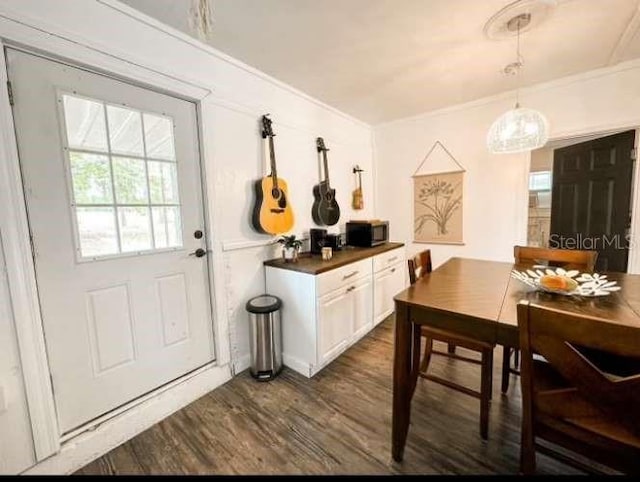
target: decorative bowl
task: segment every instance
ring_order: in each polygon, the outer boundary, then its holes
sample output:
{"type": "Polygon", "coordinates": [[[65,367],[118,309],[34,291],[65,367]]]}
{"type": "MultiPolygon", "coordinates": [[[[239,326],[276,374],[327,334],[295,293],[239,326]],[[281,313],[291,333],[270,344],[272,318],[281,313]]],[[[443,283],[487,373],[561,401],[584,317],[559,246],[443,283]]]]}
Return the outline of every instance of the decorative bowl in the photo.
{"type": "Polygon", "coordinates": [[[567,296],[577,296],[588,297],[605,296],[621,289],[617,284],[617,282],[608,280],[606,275],[594,273],[581,273],[576,270],[565,270],[562,268],[551,268],[534,266],[533,268],[523,271],[513,270],[511,276],[521,282],[540,291],[567,296]]]}

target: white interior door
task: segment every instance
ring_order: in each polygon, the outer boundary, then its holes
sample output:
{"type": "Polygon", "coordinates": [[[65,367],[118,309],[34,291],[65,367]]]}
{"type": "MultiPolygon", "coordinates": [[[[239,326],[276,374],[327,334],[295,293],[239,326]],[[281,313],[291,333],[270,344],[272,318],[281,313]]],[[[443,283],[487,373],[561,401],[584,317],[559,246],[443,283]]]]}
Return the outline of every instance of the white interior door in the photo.
{"type": "Polygon", "coordinates": [[[196,108],[193,103],[30,54],[8,48],[7,61],[14,97],[14,114],[46,342],[61,433],[65,433],[214,359],[214,349],[206,257],[191,256],[197,249],[206,250],[205,238],[195,233],[204,229],[196,108]]]}

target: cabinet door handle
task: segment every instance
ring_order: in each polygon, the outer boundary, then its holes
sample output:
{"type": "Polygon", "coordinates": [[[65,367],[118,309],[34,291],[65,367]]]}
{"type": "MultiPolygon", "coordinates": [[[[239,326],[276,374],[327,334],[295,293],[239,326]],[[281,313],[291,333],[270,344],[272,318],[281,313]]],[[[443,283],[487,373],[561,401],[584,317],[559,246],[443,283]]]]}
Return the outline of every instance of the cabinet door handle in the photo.
{"type": "Polygon", "coordinates": [[[393,273],[396,271],[396,268],[392,268],[390,272],[393,273]]]}
{"type": "Polygon", "coordinates": [[[394,261],[398,259],[398,256],[394,256],[394,257],[388,259],[387,262],[389,263],[394,261]]]}
{"type": "Polygon", "coordinates": [[[344,280],[348,279],[356,275],[360,271],[355,271],[349,274],[344,276],[343,279],[344,280]]]}
{"type": "Polygon", "coordinates": [[[348,293],[354,290],[355,288],[355,286],[353,286],[349,287],[346,291],[346,293],[348,293]]]}

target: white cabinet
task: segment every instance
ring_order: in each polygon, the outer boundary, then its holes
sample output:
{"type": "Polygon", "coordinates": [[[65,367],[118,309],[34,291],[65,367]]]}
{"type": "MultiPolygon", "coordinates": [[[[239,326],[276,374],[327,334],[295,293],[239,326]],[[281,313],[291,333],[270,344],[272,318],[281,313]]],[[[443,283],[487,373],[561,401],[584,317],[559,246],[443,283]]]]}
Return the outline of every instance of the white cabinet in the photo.
{"type": "Polygon", "coordinates": [[[348,287],[352,286],[354,282],[364,277],[371,276],[372,270],[371,258],[367,259],[351,263],[342,267],[331,270],[316,276],[317,280],[317,294],[321,296],[342,287],[348,287]]]}
{"type": "Polygon", "coordinates": [[[320,298],[318,305],[318,355],[319,363],[323,365],[329,362],[344,350],[350,342],[353,334],[353,297],[351,291],[342,288],[338,293],[331,293],[320,298]]]}
{"type": "Polygon", "coordinates": [[[373,326],[373,318],[372,314],[373,308],[373,285],[371,277],[367,277],[354,285],[353,289],[350,294],[352,299],[353,321],[353,342],[357,341],[370,331],[373,326]]]}
{"type": "Polygon", "coordinates": [[[373,326],[372,310],[373,288],[371,276],[369,275],[347,287],[343,287],[320,298],[318,304],[318,356],[320,365],[324,365],[332,360],[349,346],[364,336],[373,326]]]}
{"type": "Polygon", "coordinates": [[[266,292],[282,299],[283,361],[285,365],[310,378],[364,336],[380,321],[393,311],[393,296],[404,288],[404,248],[400,245],[394,245],[394,249],[381,253],[379,249],[371,248],[372,255],[355,261],[342,263],[336,268],[317,274],[290,266],[266,265],[266,292]]]}
{"type": "Polygon", "coordinates": [[[405,253],[403,247],[384,252],[373,257],[373,269],[374,273],[380,272],[382,270],[395,265],[399,263],[404,263],[405,259],[405,253]]]}
{"type": "Polygon", "coordinates": [[[393,297],[406,287],[406,271],[404,262],[401,261],[374,274],[374,324],[376,325],[382,321],[394,311],[394,302],[393,297]]]}

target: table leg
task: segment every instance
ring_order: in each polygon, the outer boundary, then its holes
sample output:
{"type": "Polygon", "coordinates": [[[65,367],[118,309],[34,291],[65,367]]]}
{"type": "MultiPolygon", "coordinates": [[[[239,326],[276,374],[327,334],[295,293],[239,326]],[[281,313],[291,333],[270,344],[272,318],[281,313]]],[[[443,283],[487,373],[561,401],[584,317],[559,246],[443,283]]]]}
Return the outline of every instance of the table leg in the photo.
{"type": "Polygon", "coordinates": [[[509,387],[511,351],[511,347],[503,346],[502,376],[501,379],[501,390],[502,394],[507,393],[509,387]]]}
{"type": "Polygon", "coordinates": [[[414,329],[409,319],[409,311],[407,305],[400,303],[396,303],[395,343],[394,350],[393,391],[392,426],[392,458],[398,462],[402,461],[409,425],[411,396],[413,389],[412,365],[413,358],[412,353],[414,329]]]}
{"type": "Polygon", "coordinates": [[[412,337],[413,341],[412,352],[411,383],[411,392],[410,396],[412,399],[416,387],[419,376],[420,368],[419,370],[421,359],[420,360],[421,352],[421,346],[422,338],[421,334],[420,325],[412,324],[412,337]]]}

